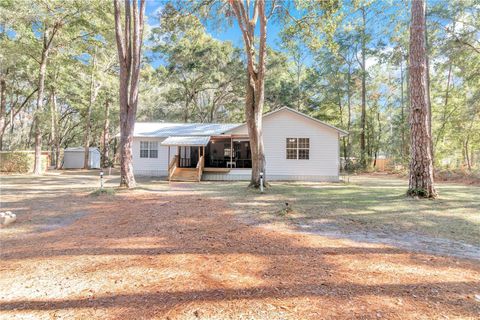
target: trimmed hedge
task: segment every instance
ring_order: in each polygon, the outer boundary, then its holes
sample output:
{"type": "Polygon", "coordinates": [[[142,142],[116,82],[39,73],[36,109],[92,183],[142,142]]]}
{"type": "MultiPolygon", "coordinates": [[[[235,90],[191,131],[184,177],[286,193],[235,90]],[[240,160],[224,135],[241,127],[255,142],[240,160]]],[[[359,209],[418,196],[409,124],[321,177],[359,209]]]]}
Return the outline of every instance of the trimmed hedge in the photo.
{"type": "MultiPolygon", "coordinates": [[[[2,151],[0,154],[0,172],[19,173],[26,173],[33,172],[34,160],[34,151],[2,151]]],[[[48,161],[48,155],[42,154],[41,156],[42,172],[46,172],[48,161]]]]}

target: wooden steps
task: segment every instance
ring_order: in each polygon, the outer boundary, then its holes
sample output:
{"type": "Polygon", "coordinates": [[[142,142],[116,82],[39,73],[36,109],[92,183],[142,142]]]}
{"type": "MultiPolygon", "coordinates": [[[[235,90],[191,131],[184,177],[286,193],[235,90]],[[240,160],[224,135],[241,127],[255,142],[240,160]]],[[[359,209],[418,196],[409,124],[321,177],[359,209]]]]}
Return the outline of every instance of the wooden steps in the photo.
{"type": "Polygon", "coordinates": [[[198,180],[198,173],[196,168],[181,168],[177,167],[174,171],[170,178],[170,181],[192,182],[197,182],[198,180]]]}

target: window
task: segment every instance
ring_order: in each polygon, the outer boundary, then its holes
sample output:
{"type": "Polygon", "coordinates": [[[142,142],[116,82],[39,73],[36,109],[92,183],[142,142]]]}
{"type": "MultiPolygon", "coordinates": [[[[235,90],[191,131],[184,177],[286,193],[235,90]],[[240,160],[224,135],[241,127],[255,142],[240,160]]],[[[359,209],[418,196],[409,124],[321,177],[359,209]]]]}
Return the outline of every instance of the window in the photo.
{"type": "Polygon", "coordinates": [[[156,141],[141,141],[140,144],[140,158],[158,158],[158,142],[156,141]]]}
{"type": "Polygon", "coordinates": [[[148,141],[141,141],[140,144],[140,158],[148,158],[148,141]]]}
{"type": "Polygon", "coordinates": [[[158,158],[158,142],[156,141],[150,141],[149,146],[149,157],[152,158],[158,158]]]}
{"type": "Polygon", "coordinates": [[[289,159],[297,159],[297,148],[298,150],[297,142],[297,138],[287,138],[286,143],[286,158],[289,159]]]}
{"type": "Polygon", "coordinates": [[[286,159],[293,159],[308,160],[309,158],[309,138],[287,138],[286,141],[286,159]]]}

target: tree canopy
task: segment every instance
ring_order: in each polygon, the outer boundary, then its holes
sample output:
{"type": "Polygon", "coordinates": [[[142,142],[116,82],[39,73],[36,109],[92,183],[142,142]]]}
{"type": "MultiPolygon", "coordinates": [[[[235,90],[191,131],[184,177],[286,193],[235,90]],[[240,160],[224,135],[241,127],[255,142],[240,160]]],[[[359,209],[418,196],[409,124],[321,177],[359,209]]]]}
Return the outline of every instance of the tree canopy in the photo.
{"type": "MultiPolygon", "coordinates": [[[[407,166],[409,155],[409,49],[410,1],[339,0],[322,2],[322,6],[315,6],[314,1],[270,1],[266,14],[273,14],[267,25],[268,35],[266,61],[264,112],[287,106],[344,129],[351,133],[341,141],[341,154],[350,169],[372,166],[380,157],[391,158],[396,166],[407,166]]],[[[120,68],[116,56],[113,4],[105,1],[22,1],[9,0],[0,2],[0,138],[2,150],[33,150],[37,134],[41,135],[41,149],[60,153],[62,148],[82,145],[101,146],[107,129],[110,156],[113,160],[116,149],[114,136],[119,132],[118,76],[120,68]]],[[[244,71],[247,59],[232,7],[228,1],[166,1],[156,8],[147,7],[145,22],[144,53],[141,64],[137,121],[222,122],[245,122],[245,104],[247,75],[244,71]]],[[[426,18],[434,163],[436,167],[479,170],[480,153],[480,2],[476,0],[437,0],[427,2],[426,18]]],[[[252,48],[259,50],[257,37],[252,48]]]]}

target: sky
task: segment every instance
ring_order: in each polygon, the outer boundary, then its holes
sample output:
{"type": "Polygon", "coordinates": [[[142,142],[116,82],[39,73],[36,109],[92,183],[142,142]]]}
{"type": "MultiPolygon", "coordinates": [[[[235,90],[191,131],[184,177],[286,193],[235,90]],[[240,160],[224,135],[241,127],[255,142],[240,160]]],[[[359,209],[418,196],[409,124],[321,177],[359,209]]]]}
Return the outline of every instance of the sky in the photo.
{"type": "MultiPolygon", "coordinates": [[[[243,48],[243,41],[242,36],[237,24],[220,28],[215,28],[211,26],[207,26],[207,32],[211,34],[215,38],[224,41],[230,41],[235,47],[243,48]]],[[[159,24],[157,14],[162,8],[166,1],[160,0],[146,0],[146,4],[145,13],[148,19],[149,26],[154,26],[159,24]]],[[[267,45],[273,48],[279,49],[279,33],[281,30],[281,26],[273,21],[268,22],[268,30],[267,45]]],[[[159,58],[155,57],[147,52],[146,55],[153,59],[152,64],[155,68],[163,62],[159,58]]]]}
{"type": "MultiPolygon", "coordinates": [[[[389,39],[391,32],[395,32],[393,26],[389,24],[401,20],[409,19],[408,11],[398,10],[406,5],[398,0],[376,0],[371,7],[372,11],[367,17],[369,33],[373,35],[371,43],[367,44],[367,47],[374,46],[374,42],[382,41],[388,47],[389,39]],[[401,12],[401,16],[397,15],[401,12]]],[[[207,32],[211,34],[214,38],[224,41],[229,41],[236,47],[243,49],[243,40],[239,26],[235,23],[229,26],[226,24],[220,28],[216,28],[209,25],[206,26],[207,32]]],[[[280,40],[280,34],[282,27],[274,18],[268,22],[267,29],[267,45],[276,50],[282,50],[280,40]]],[[[159,24],[158,15],[167,1],[165,0],[146,0],[146,14],[149,26],[155,26],[159,24]]],[[[144,53],[150,58],[152,66],[155,68],[162,64],[162,60],[151,53],[147,51],[144,53]]],[[[291,6],[290,12],[293,16],[300,17],[302,13],[291,6]]],[[[305,63],[309,64],[313,62],[313,56],[307,55],[305,63]]],[[[374,65],[377,61],[371,59],[367,62],[367,66],[374,65]]],[[[352,19],[359,19],[359,15],[355,14],[352,19]]],[[[433,2],[436,0],[429,0],[433,2]]]]}

